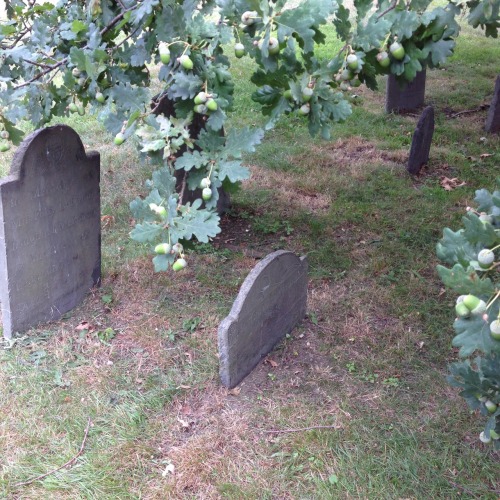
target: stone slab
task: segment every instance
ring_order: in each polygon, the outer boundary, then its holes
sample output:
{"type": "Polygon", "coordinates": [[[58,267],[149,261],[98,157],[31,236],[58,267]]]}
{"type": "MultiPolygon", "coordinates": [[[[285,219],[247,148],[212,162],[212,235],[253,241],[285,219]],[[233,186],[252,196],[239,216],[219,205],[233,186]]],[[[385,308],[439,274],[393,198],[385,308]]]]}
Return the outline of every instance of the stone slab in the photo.
{"type": "Polygon", "coordinates": [[[486,131],[492,133],[500,133],[500,75],[498,75],[496,81],[493,98],[490,105],[485,127],[486,131]]]}
{"type": "Polygon", "coordinates": [[[78,134],[70,127],[59,125],[36,131],[27,137],[17,150],[8,176],[0,180],[0,296],[4,337],[9,338],[16,332],[23,332],[41,322],[56,320],[80,303],[92,287],[100,283],[100,159],[98,153],[92,152],[87,155],[78,134]]]}
{"type": "Polygon", "coordinates": [[[422,166],[428,162],[435,125],[434,114],[434,108],[431,106],[427,106],[424,110],[421,115],[414,133],[407,165],[407,169],[411,174],[416,175],[420,172],[422,166]]]}
{"type": "Polygon", "coordinates": [[[401,87],[393,74],[389,75],[387,80],[386,99],[386,113],[399,113],[416,111],[424,106],[426,77],[426,70],[418,72],[414,80],[406,84],[401,87]]]}
{"type": "Polygon", "coordinates": [[[229,314],[220,324],[218,334],[220,373],[222,384],[231,389],[239,384],[275,346],[278,342],[296,326],[305,316],[307,299],[308,267],[306,257],[299,257],[290,251],[279,250],[268,255],[254,267],[245,280],[229,314]]]}

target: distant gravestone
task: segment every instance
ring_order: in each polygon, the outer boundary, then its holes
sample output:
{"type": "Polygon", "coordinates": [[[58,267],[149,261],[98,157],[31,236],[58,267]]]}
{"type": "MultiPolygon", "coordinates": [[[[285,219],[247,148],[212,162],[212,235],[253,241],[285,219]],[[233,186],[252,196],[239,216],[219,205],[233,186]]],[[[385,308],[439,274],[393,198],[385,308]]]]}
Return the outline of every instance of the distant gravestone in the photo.
{"type": "Polygon", "coordinates": [[[500,132],[500,75],[497,77],[492,101],[490,105],[485,128],[488,132],[492,133],[496,133],[500,132]]]}
{"type": "Polygon", "coordinates": [[[257,264],[245,280],[229,314],[220,324],[218,334],[221,382],[225,387],[232,388],[240,383],[286,334],[288,334],[305,315],[307,298],[307,262],[306,257],[299,258],[292,252],[280,250],[270,254],[257,264]]]}
{"type": "Polygon", "coordinates": [[[405,84],[401,87],[393,74],[388,75],[386,94],[386,113],[398,113],[415,111],[423,107],[425,98],[426,69],[421,70],[423,71],[418,72],[414,80],[405,84]]]}
{"type": "Polygon", "coordinates": [[[14,332],[22,332],[39,323],[57,319],[80,303],[91,288],[100,283],[100,163],[99,154],[95,152],[86,155],[82,142],[76,132],[69,127],[59,125],[39,130],[29,135],[17,150],[13,160],[9,176],[0,180],[0,295],[4,336],[9,339],[14,332]]]}
{"type": "Polygon", "coordinates": [[[427,106],[424,110],[417,124],[413,137],[407,166],[407,170],[413,175],[417,175],[422,167],[424,165],[428,162],[435,124],[434,117],[434,108],[431,106],[427,106]]]}

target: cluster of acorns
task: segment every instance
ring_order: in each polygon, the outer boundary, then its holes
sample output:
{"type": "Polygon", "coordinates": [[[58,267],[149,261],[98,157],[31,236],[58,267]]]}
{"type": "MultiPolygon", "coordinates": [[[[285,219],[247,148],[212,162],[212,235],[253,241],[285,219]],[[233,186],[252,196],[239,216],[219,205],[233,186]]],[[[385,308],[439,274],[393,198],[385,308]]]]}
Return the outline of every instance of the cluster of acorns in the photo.
{"type": "MultiPolygon", "coordinates": [[[[457,316],[462,319],[467,319],[471,317],[485,315],[487,308],[485,301],[472,294],[468,295],[462,295],[457,298],[455,309],[457,316]]],[[[489,326],[490,330],[490,336],[495,340],[500,341],[500,319],[493,320],[489,326]]]]}
{"type": "Polygon", "coordinates": [[[218,105],[212,94],[202,91],[195,96],[194,101],[194,112],[201,114],[208,114],[214,112],[218,109],[218,105]]]}
{"type": "Polygon", "coordinates": [[[397,39],[397,36],[389,47],[389,54],[386,49],[386,46],[382,47],[378,54],[376,58],[378,62],[382,68],[388,68],[391,63],[391,56],[397,61],[403,60],[405,56],[405,49],[397,39]]]}
{"type": "MultiPolygon", "coordinates": [[[[169,243],[161,243],[155,246],[154,250],[156,254],[161,255],[167,255],[169,254],[178,256],[172,266],[173,271],[179,271],[183,269],[187,266],[187,261],[185,260],[185,256],[183,252],[183,247],[181,243],[178,242],[173,245],[169,243]]],[[[150,203],[149,208],[154,212],[162,218],[166,218],[167,214],[167,210],[164,206],[155,204],[156,203],[150,203]]]]}
{"type": "Polygon", "coordinates": [[[353,87],[358,87],[362,82],[355,76],[360,72],[362,65],[359,57],[352,51],[347,55],[344,64],[335,77],[335,81],[340,82],[340,89],[344,91],[349,90],[353,87]]]}
{"type": "MultiPolygon", "coordinates": [[[[301,89],[301,97],[300,103],[302,103],[298,110],[298,114],[302,116],[309,114],[310,110],[310,106],[309,102],[314,94],[314,83],[311,81],[309,84],[301,89]]],[[[291,89],[287,89],[284,93],[284,97],[290,101],[294,100],[291,89]]]]}
{"type": "MultiPolygon", "coordinates": [[[[160,58],[161,62],[166,65],[170,63],[171,59],[171,54],[168,43],[161,42],[159,46],[158,51],[160,58]]],[[[192,59],[187,54],[183,54],[176,59],[182,67],[188,71],[192,70],[194,66],[192,59]]]]}

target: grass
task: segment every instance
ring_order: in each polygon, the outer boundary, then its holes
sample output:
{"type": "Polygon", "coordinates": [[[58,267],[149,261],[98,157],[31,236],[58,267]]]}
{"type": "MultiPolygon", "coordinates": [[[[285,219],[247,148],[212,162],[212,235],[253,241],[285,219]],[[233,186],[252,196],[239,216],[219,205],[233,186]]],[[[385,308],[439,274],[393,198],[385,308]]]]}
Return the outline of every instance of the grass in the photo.
{"type": "MultiPolygon", "coordinates": [[[[333,140],[310,139],[302,121],[294,118],[279,123],[255,154],[246,158],[253,176],[233,198],[233,209],[223,220],[224,236],[190,254],[190,266],[181,274],[153,274],[149,249],[131,242],[128,202],[140,193],[151,168],[129,146],[114,148],[91,116],[67,119],[88,148],[101,151],[103,225],[103,286],[61,321],[30,330],[0,356],[0,497],[29,499],[194,498],[266,499],[407,498],[498,498],[498,454],[479,443],[482,422],[445,382],[446,366],[457,354],[450,348],[453,298],[444,292],[435,271],[435,245],[444,226],[456,228],[476,189],[492,186],[498,174],[500,139],[484,133],[485,110],[451,117],[489,101],[500,66],[497,44],[466,28],[454,56],[443,70],[427,72],[427,99],[436,109],[436,127],[430,161],[419,178],[408,177],[404,167],[417,116],[384,115],[384,81],[379,92],[359,89],[360,103],[350,120],[335,127],[333,140]],[[279,247],[308,255],[310,270],[308,316],[235,391],[226,391],[218,382],[217,326],[228,312],[242,282],[258,258],[279,247]],[[92,422],[83,452],[74,465],[26,485],[15,486],[59,467],[79,452],[89,417],[92,422]],[[446,192],[440,184],[441,175],[466,182],[465,186],[446,192]]],[[[232,122],[240,125],[262,123],[254,103],[246,60],[236,60],[234,73],[239,90],[232,122]]],[[[2,166],[5,172],[10,157],[4,157],[2,166]]]]}

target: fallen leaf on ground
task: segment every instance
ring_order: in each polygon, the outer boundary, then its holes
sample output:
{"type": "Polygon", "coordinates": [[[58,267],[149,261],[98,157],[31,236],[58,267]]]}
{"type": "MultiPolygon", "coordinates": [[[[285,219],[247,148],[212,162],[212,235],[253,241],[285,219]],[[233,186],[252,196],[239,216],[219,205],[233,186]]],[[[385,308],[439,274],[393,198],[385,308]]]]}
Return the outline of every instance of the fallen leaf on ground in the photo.
{"type": "Polygon", "coordinates": [[[174,474],[175,470],[175,466],[172,464],[168,464],[162,474],[163,477],[166,477],[168,473],[173,474],[174,474]]]}
{"type": "Polygon", "coordinates": [[[189,430],[192,422],[186,420],[180,419],[182,418],[177,417],[177,421],[181,424],[181,428],[186,431],[189,430]]]}
{"type": "Polygon", "coordinates": [[[89,333],[91,333],[95,331],[95,327],[94,327],[87,321],[83,321],[78,325],[77,325],[75,329],[78,331],[86,331],[89,333]]]}
{"type": "Polygon", "coordinates": [[[457,178],[449,178],[443,175],[440,179],[440,184],[445,190],[450,191],[456,188],[466,185],[465,181],[461,181],[457,178]]]}
{"type": "Polygon", "coordinates": [[[265,362],[265,363],[269,364],[274,368],[276,368],[280,365],[277,362],[270,358],[267,358],[265,362]]]}

